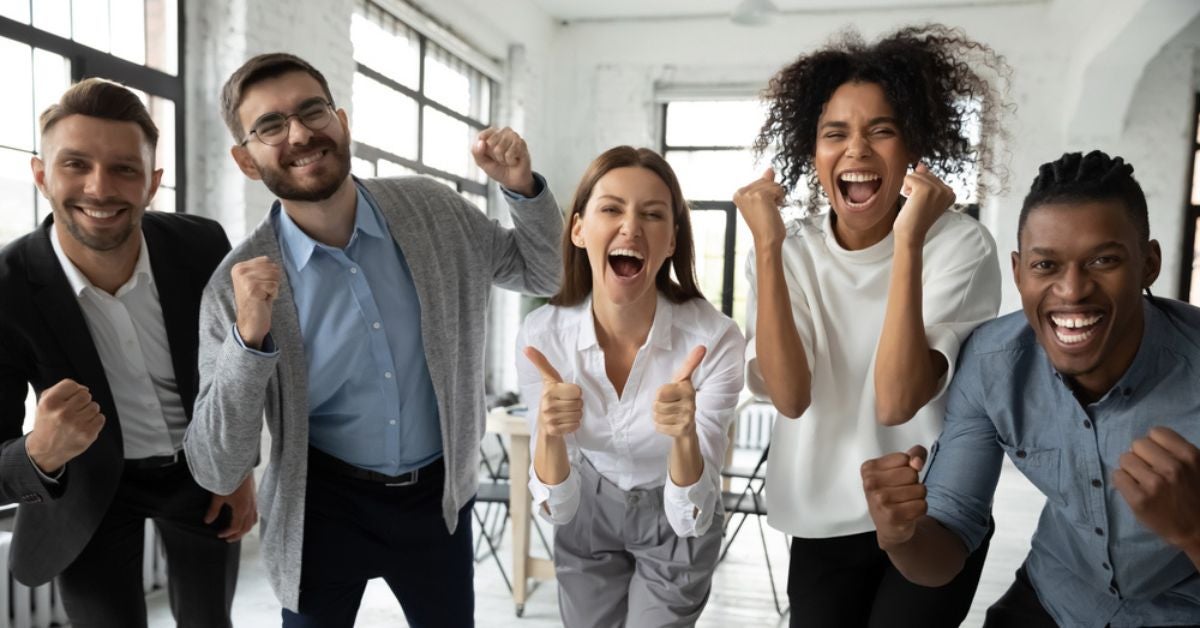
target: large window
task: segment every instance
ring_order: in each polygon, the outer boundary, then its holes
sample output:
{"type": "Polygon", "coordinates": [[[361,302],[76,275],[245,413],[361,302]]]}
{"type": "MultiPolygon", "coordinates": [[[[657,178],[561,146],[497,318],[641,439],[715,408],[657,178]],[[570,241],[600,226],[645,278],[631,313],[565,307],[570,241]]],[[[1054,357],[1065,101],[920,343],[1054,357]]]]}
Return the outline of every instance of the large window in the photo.
{"type": "Polygon", "coordinates": [[[1194,142],[1190,181],[1184,214],[1184,226],[1183,259],[1180,264],[1181,272],[1179,298],[1195,305],[1200,305],[1200,251],[1200,244],[1197,240],[1196,236],[1200,223],[1200,95],[1197,95],[1193,134],[1194,142]]]}
{"type": "Polygon", "coordinates": [[[6,92],[0,102],[0,245],[31,230],[51,210],[33,185],[28,161],[40,150],[37,117],[72,83],[88,77],[104,77],[128,85],[144,99],[160,131],[156,165],[164,169],[163,182],[152,208],[171,212],[183,206],[184,187],[182,125],[182,83],[179,12],[176,0],[0,0],[0,65],[4,70],[6,92]]]}
{"type": "Polygon", "coordinates": [[[353,15],[351,32],[357,69],[353,79],[353,107],[355,138],[353,169],[356,175],[365,177],[416,174],[431,176],[454,189],[485,212],[487,207],[487,176],[476,166],[469,150],[477,134],[492,123],[497,86],[489,76],[414,29],[374,2],[360,0],[353,15]]]}

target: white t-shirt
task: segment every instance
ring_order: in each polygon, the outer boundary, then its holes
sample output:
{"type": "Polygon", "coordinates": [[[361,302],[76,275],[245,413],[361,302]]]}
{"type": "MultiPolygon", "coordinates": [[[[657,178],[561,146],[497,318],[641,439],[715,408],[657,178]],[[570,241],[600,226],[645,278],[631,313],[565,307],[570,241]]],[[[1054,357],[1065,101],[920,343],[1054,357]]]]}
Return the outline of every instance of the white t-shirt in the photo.
{"type": "Polygon", "coordinates": [[[526,345],[540,350],[566,382],[581,386],[584,406],[580,429],[565,438],[572,469],[566,480],[557,485],[542,484],[531,465],[529,482],[535,511],[558,526],[574,518],[583,493],[577,471],[584,455],[600,475],[624,490],[664,486],[664,513],[679,537],[702,536],[712,524],[720,494],[720,472],[728,443],[728,433],[744,381],[744,338],[735,323],[701,298],[674,305],[659,293],[652,327],[644,345],[638,350],[622,394],[619,398],[607,375],[603,353],[597,341],[590,298],[576,307],[544,306],[528,314],[517,338],[517,366],[523,401],[528,405],[532,448],[536,448],[537,418],[543,378],[521,352],[526,345]],[[673,439],[655,430],[653,408],[659,386],[667,384],[694,348],[702,344],[708,350],[691,377],[696,391],[696,429],[704,463],[702,477],[687,488],[676,485],[668,475],[668,456],[673,439]]]}
{"type": "MultiPolygon", "coordinates": [[[[829,212],[789,222],[781,256],[793,313],[812,374],[811,405],[801,417],[793,420],[778,414],[772,436],[766,487],[770,525],[786,533],[803,538],[825,538],[873,531],[862,486],[860,468],[864,461],[920,444],[930,447],[940,432],[945,411],[944,390],[954,371],[959,348],[974,327],[995,317],[1000,303],[1000,275],[993,237],[979,222],[964,214],[947,212],[931,228],[924,243],[922,273],[923,316],[929,346],[945,355],[949,366],[936,397],[903,426],[885,427],[876,422],[874,378],[875,354],[885,315],[894,246],[893,233],[869,248],[853,251],[844,248],[835,240],[829,212]]],[[[756,396],[768,397],[756,357],[754,334],[757,305],[755,264],[752,253],[746,265],[751,288],[748,310],[747,346],[748,386],[756,396]]]]}

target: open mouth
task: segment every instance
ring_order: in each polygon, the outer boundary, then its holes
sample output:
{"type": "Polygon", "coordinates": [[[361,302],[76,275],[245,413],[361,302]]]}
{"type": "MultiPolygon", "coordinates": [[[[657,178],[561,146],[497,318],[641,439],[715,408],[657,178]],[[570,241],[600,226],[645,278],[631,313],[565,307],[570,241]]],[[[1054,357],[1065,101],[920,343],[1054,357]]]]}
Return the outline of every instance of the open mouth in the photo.
{"type": "Polygon", "coordinates": [[[72,208],[84,214],[93,221],[105,222],[113,219],[126,210],[124,207],[112,208],[104,208],[84,207],[73,204],[72,208]]]}
{"type": "Polygon", "coordinates": [[[1048,315],[1048,320],[1056,338],[1060,344],[1073,348],[1081,347],[1094,337],[1106,319],[1105,313],[1097,312],[1089,312],[1085,313],[1053,313],[1048,315]]]}
{"type": "Polygon", "coordinates": [[[618,248],[610,252],[608,256],[608,262],[610,267],[617,276],[624,279],[629,279],[638,276],[642,271],[645,265],[644,257],[641,253],[631,249],[618,248]]]}
{"type": "Polygon", "coordinates": [[[317,162],[325,156],[329,152],[327,148],[307,153],[293,160],[289,166],[290,168],[301,169],[313,164],[317,162]]]}
{"type": "Polygon", "coordinates": [[[849,171],[838,174],[836,182],[842,198],[850,209],[862,209],[867,207],[875,198],[882,185],[882,177],[876,173],[864,171],[849,171]]]}

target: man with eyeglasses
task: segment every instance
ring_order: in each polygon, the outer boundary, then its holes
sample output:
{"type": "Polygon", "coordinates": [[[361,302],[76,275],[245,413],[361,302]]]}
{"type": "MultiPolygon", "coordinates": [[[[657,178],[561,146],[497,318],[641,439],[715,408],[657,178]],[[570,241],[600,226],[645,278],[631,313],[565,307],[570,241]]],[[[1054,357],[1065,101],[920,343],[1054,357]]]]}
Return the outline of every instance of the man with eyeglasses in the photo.
{"type": "Polygon", "coordinates": [[[456,627],[473,625],[473,560],[470,512],[477,486],[479,445],[485,416],[483,370],[485,317],[492,284],[532,294],[550,294],[558,288],[561,214],[543,179],[532,172],[526,143],[512,130],[485,130],[471,150],[479,167],[504,188],[515,228],[504,229],[448,188],[430,178],[358,179],[350,176],[350,132],[345,110],[336,109],[325,78],[305,60],[276,52],[251,58],[228,79],[222,93],[223,116],[235,139],[232,155],[244,174],[263,183],[279,198],[259,227],[224,260],[206,291],[201,318],[201,390],[184,446],[199,483],[219,492],[251,470],[259,454],[264,409],[271,437],[269,462],[262,481],[263,553],[270,581],[282,603],[283,626],[352,626],[367,580],[382,576],[391,587],[412,626],[456,627]]]}
{"type": "Polygon", "coordinates": [[[108,80],[86,79],[68,89],[40,118],[41,153],[31,160],[33,180],[53,210],[40,227],[0,250],[0,493],[0,501],[18,504],[9,564],[16,580],[34,587],[56,578],[71,625],[77,628],[144,628],[147,624],[143,571],[146,520],[153,520],[166,553],[171,608],[180,627],[228,628],[239,563],[240,539],[256,522],[253,479],[244,473],[218,495],[201,488],[190,474],[180,449],[198,387],[197,359],[200,301],[206,282],[231,245],[215,221],[188,215],[147,211],[164,173],[154,164],[158,129],[136,94],[108,80]],[[28,386],[39,394],[31,432],[22,436],[28,386]]]}

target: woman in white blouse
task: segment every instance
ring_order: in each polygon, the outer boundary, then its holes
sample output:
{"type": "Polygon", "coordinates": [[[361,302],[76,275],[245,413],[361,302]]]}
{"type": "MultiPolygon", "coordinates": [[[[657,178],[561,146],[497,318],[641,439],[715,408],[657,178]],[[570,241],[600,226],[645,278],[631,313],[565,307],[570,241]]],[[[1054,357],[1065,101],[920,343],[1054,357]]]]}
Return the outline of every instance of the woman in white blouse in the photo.
{"type": "Polygon", "coordinates": [[[530,485],[536,512],[556,525],[555,560],[561,615],[566,626],[692,626],[706,603],[720,543],[720,469],[728,443],[727,434],[743,383],[744,340],[736,325],[705,300],[696,286],[688,209],[671,167],[654,151],[623,146],[608,150],[591,163],[577,189],[564,239],[564,281],[558,295],[526,318],[516,343],[526,356],[517,360],[523,398],[530,407],[533,457],[530,485]]]}

